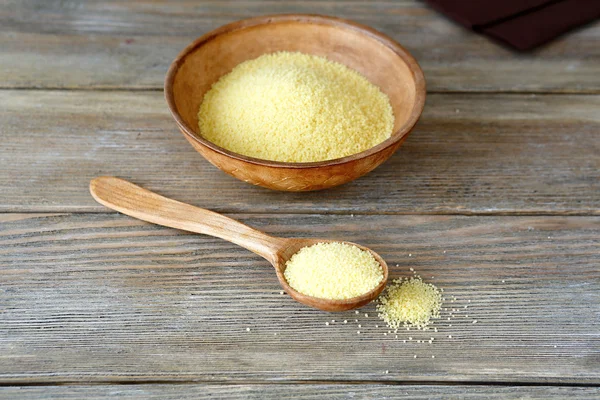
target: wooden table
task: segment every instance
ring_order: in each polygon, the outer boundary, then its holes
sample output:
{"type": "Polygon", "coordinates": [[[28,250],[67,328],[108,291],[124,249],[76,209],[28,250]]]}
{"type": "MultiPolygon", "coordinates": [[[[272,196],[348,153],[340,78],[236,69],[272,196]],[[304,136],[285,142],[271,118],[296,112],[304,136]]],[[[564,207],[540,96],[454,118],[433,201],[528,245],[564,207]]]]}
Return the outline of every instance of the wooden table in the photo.
{"type": "Polygon", "coordinates": [[[2,398],[92,398],[171,399],[205,397],[302,398],[473,398],[600,399],[600,25],[596,23],[529,54],[517,54],[457,26],[417,1],[164,1],[3,1],[0,7],[0,379],[2,398]],[[162,83],[167,67],[178,52],[194,38],[225,23],[250,16],[285,12],[321,13],[348,18],[375,27],[404,44],[420,62],[427,76],[429,93],[423,117],[405,145],[389,161],[368,176],[333,190],[311,193],[281,193],[250,186],[225,175],[201,158],[177,131],[163,98],[162,83]],[[264,260],[225,241],[146,224],[103,208],[89,196],[88,181],[99,175],[118,175],[172,198],[222,212],[269,233],[286,236],[321,236],[351,240],[371,247],[387,260],[393,277],[407,276],[410,268],[445,290],[446,304],[437,331],[387,333],[372,304],[356,313],[328,314],[303,307],[280,293],[276,278],[264,260]]]}

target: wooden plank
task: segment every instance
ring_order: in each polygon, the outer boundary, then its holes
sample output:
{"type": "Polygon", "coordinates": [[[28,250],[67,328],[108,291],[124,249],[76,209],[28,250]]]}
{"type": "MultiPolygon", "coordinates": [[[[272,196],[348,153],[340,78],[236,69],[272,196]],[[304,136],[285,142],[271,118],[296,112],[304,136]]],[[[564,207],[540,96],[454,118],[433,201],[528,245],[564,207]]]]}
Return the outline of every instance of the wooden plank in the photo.
{"type": "Polygon", "coordinates": [[[303,384],[253,385],[202,385],[198,384],[162,385],[118,385],[15,387],[0,388],[0,398],[11,399],[89,399],[159,399],[163,400],[224,398],[231,399],[279,399],[284,398],[309,399],[352,399],[394,398],[403,397],[416,400],[437,398],[484,399],[501,399],[505,400],[518,399],[540,400],[557,399],[597,399],[600,395],[600,388],[564,387],[515,387],[467,386],[401,385],[403,386],[370,384],[359,385],[303,384]]]}
{"type": "Polygon", "coordinates": [[[371,304],[357,314],[353,312],[330,314],[303,307],[281,293],[271,267],[252,253],[216,239],[154,226],[117,214],[82,214],[43,216],[32,214],[0,222],[0,335],[0,381],[6,384],[64,382],[128,382],[171,381],[236,382],[313,380],[411,382],[526,382],[596,384],[600,378],[600,221],[599,217],[361,216],[309,215],[232,215],[238,219],[272,234],[286,236],[316,236],[351,240],[372,248],[387,260],[391,277],[408,276],[410,267],[446,291],[443,317],[434,324],[438,331],[404,331],[388,335],[371,304]]]}
{"type": "Polygon", "coordinates": [[[407,47],[421,63],[428,81],[428,88],[433,91],[529,91],[598,93],[600,89],[600,23],[596,23],[562,38],[532,53],[519,54],[460,27],[418,1],[322,1],[300,2],[258,1],[140,1],[116,2],[108,0],[83,2],[58,0],[40,1],[5,0],[0,10],[0,81],[3,88],[161,88],[167,68],[178,52],[195,38],[223,24],[247,17],[277,13],[319,13],[351,19],[371,26],[386,33],[407,47]]]}
{"type": "Polygon", "coordinates": [[[403,147],[389,161],[367,176],[344,186],[321,192],[295,194],[271,191],[246,184],[228,176],[205,161],[177,131],[160,92],[22,91],[0,91],[2,151],[0,155],[0,211],[20,212],[107,211],[90,197],[88,190],[88,180],[100,175],[117,175],[176,199],[219,211],[236,212],[272,212],[425,213],[517,213],[600,214],[600,96],[544,95],[483,95],[479,94],[429,95],[422,119],[403,147]]]}

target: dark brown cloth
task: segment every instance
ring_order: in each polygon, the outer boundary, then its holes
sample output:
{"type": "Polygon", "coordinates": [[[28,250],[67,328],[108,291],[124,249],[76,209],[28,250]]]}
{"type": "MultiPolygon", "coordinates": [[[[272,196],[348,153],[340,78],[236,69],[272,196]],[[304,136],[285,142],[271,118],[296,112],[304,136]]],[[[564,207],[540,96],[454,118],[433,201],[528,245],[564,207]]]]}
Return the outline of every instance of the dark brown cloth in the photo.
{"type": "Polygon", "coordinates": [[[430,5],[466,27],[484,34],[520,50],[528,50],[547,42],[560,35],[576,27],[592,21],[600,17],[600,0],[487,0],[425,0],[430,5]]]}

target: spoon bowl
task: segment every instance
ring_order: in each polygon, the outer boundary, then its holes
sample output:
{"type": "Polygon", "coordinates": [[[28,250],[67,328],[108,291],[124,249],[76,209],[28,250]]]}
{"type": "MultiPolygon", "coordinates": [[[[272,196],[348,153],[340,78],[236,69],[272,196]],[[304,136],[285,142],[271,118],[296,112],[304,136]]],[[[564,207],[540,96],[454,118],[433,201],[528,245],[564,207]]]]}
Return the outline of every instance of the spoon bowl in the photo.
{"type": "Polygon", "coordinates": [[[370,249],[354,243],[325,239],[283,238],[271,236],[232,219],[211,211],[169,199],[124,180],[113,177],[100,177],[90,181],[90,191],[95,200],[107,207],[138,219],[164,226],[217,237],[239,245],[261,256],[271,263],[275,269],[278,280],[285,291],[296,301],[315,308],[331,312],[348,310],[360,307],[374,300],[383,291],[388,279],[388,268],[386,262],[376,253],[370,249]],[[313,297],[301,293],[291,287],[286,280],[284,274],[287,261],[302,248],[323,242],[340,242],[356,246],[363,250],[370,252],[382,267],[383,279],[374,289],[360,296],[338,300],[313,297]]]}
{"type": "Polygon", "coordinates": [[[388,268],[386,263],[383,258],[369,248],[350,242],[326,239],[302,238],[295,238],[293,239],[288,239],[286,246],[281,248],[278,260],[272,264],[275,268],[278,279],[281,285],[288,294],[295,300],[306,305],[319,309],[332,312],[349,310],[361,307],[369,303],[378,297],[385,287],[388,279],[388,268]],[[302,248],[314,245],[318,243],[329,243],[331,242],[343,243],[355,246],[372,254],[382,268],[383,278],[379,284],[372,290],[360,296],[347,299],[338,299],[340,300],[318,298],[306,295],[297,291],[290,286],[284,276],[287,261],[302,248]]]}

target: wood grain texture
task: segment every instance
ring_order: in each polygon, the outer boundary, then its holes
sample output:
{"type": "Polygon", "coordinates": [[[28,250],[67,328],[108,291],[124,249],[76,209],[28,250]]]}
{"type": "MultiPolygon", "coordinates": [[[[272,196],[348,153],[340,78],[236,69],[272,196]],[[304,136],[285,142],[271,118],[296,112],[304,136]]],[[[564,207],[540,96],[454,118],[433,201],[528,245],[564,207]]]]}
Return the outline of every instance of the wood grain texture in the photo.
{"type": "Polygon", "coordinates": [[[429,95],[422,119],[401,149],[383,165],[368,175],[341,187],[314,193],[282,193],[251,186],[226,175],[205,161],[182,137],[168,112],[161,92],[22,91],[0,91],[2,149],[0,156],[0,211],[15,212],[107,211],[90,197],[88,190],[88,181],[99,175],[119,176],[171,198],[220,212],[324,212],[377,213],[486,213],[600,214],[600,95],[516,95],[448,94],[429,95]]]}
{"type": "Polygon", "coordinates": [[[119,385],[67,386],[15,387],[0,388],[0,399],[89,399],[139,399],[148,400],[157,399],[164,400],[224,398],[231,399],[280,399],[284,398],[303,399],[366,399],[409,398],[414,400],[455,398],[462,399],[542,400],[555,399],[596,400],[600,395],[600,388],[560,387],[509,387],[475,386],[385,385],[369,384],[359,385],[299,384],[253,385],[212,385],[208,384],[168,385],[119,385]]]}
{"type": "Polygon", "coordinates": [[[346,18],[374,27],[396,39],[413,53],[424,69],[430,91],[526,91],[599,93],[600,89],[600,22],[569,34],[534,52],[525,54],[516,53],[464,29],[418,1],[320,1],[298,2],[262,1],[136,1],[118,2],[109,0],[97,1],[54,0],[38,1],[4,0],[0,12],[0,81],[3,88],[107,88],[160,89],[169,64],[180,50],[197,37],[223,24],[253,16],[278,13],[318,13],[346,18]]]}
{"type": "Polygon", "coordinates": [[[595,399],[600,398],[600,69],[600,22],[575,31],[532,53],[518,54],[464,29],[415,0],[281,2],[273,0],[154,1],[0,0],[0,357],[0,398],[114,398],[137,399],[231,398],[336,398],[595,399]],[[269,13],[319,13],[351,19],[382,31],[404,45],[421,63],[430,90],[423,118],[401,150],[373,173],[349,184],[320,193],[280,193],[246,185],[220,172],[199,156],[178,132],[162,95],[163,79],[174,56],[195,38],[228,22],[269,13]],[[410,267],[445,290],[446,302],[436,331],[387,333],[371,304],[358,313],[329,314],[304,307],[283,294],[268,263],[249,252],[221,240],[151,225],[111,212],[95,203],[87,190],[90,179],[102,175],[120,176],[175,199],[225,213],[269,234],[287,237],[329,237],[367,245],[387,259],[391,278],[410,275],[410,267]],[[590,387],[565,387],[560,384],[594,385],[590,387]]]}
{"type": "Polygon", "coordinates": [[[491,382],[597,383],[600,378],[600,257],[600,217],[329,216],[321,215],[231,215],[249,225],[281,237],[320,236],[350,240],[374,249],[388,261],[391,277],[406,276],[410,267],[445,290],[446,301],[437,332],[398,331],[398,339],[382,327],[371,304],[359,313],[328,314],[304,307],[279,292],[279,285],[268,263],[249,252],[221,240],[150,225],[117,214],[9,215],[2,217],[0,225],[0,355],[0,382],[18,384],[24,382],[95,382],[172,381],[233,382],[309,380],[491,382]]]}

